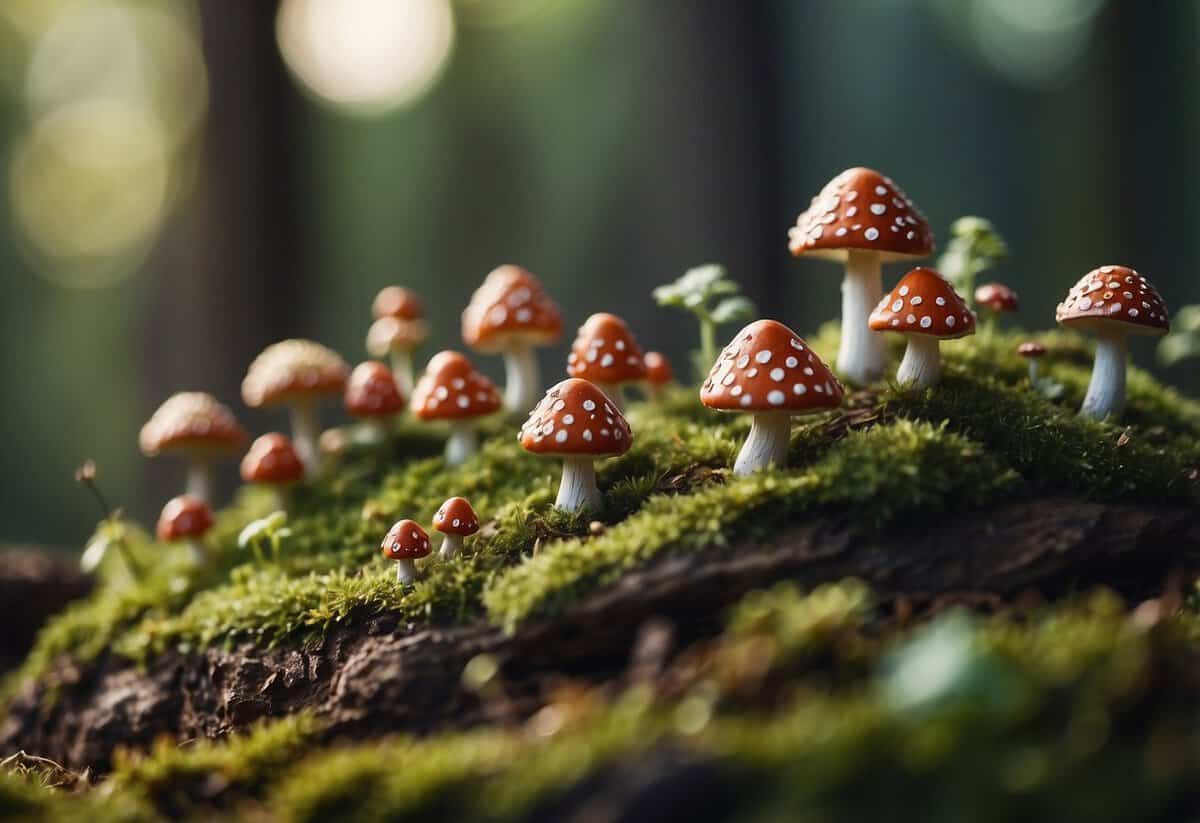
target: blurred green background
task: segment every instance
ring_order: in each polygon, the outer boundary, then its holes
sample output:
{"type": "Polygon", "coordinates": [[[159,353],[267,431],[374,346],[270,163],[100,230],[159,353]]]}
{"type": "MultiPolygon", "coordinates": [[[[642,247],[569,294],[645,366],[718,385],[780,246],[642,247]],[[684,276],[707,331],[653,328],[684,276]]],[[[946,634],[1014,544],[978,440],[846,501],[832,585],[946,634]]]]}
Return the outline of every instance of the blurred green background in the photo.
{"type": "MultiPolygon", "coordinates": [[[[1022,292],[1021,324],[1045,328],[1060,296],[1082,273],[1102,263],[1128,263],[1148,274],[1172,307],[1200,301],[1200,2],[1126,0],[285,0],[281,3],[162,0],[5,0],[0,6],[0,126],[5,192],[0,209],[0,438],[0,539],[79,547],[97,518],[91,502],[70,478],[81,459],[95,457],[108,495],[145,520],[180,486],[181,464],[140,458],[136,430],[164,397],[180,389],[208,389],[230,404],[254,432],[284,426],[282,416],[250,414],[240,405],[238,387],[247,362],[263,345],[286,336],[311,336],[361,360],[371,298],[386,283],[410,285],[424,295],[435,333],[424,355],[459,345],[457,317],[475,284],[498,262],[519,262],[542,277],[574,326],[593,310],[625,315],[647,348],[662,348],[680,364],[696,333],[688,318],[655,308],[648,291],[701,261],[723,261],[763,311],[805,331],[838,314],[838,271],[827,264],[790,260],[785,230],[827,179],[848,165],[867,164],[889,173],[926,212],[939,239],[961,213],[987,215],[1010,242],[1013,257],[994,274],[1022,292]]],[[[1165,374],[1188,391],[1200,391],[1194,360],[1165,374]]],[[[549,376],[560,372],[568,341],[542,357],[549,376]]],[[[1153,366],[1152,346],[1140,344],[1134,356],[1153,366]]],[[[499,360],[478,358],[497,377],[499,360]]]]}

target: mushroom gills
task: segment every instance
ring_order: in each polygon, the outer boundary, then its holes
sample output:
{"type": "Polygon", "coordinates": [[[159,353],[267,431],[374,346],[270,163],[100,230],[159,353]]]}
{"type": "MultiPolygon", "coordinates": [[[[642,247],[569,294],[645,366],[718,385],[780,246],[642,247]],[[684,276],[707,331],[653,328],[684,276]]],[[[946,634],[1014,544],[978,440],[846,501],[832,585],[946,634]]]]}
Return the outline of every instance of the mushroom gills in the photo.
{"type": "Polygon", "coordinates": [[[442,559],[447,560],[453,559],[462,549],[464,540],[463,536],[450,533],[445,533],[439,555],[442,559]]]}
{"type": "Polygon", "coordinates": [[[790,414],[779,412],[753,414],[751,429],[748,436],[736,459],[733,470],[736,476],[744,476],[773,465],[780,467],[786,466],[790,440],[791,418],[790,414]]]}
{"type": "Polygon", "coordinates": [[[459,466],[478,452],[478,435],[473,425],[466,421],[452,421],[451,426],[451,432],[445,447],[445,460],[449,466],[459,466]]]}
{"type": "Polygon", "coordinates": [[[896,380],[899,384],[910,388],[923,389],[933,385],[939,380],[941,372],[941,363],[939,341],[935,336],[917,334],[908,334],[906,351],[897,372],[896,380]]]}
{"type": "Polygon", "coordinates": [[[539,370],[535,352],[532,346],[521,343],[514,343],[503,353],[506,366],[504,404],[509,412],[524,414],[535,406],[541,393],[539,370]]]}
{"type": "Polygon", "coordinates": [[[1126,394],[1127,343],[1124,334],[1114,333],[1098,336],[1093,369],[1087,392],[1080,411],[1080,415],[1097,420],[1119,416],[1125,406],[1126,394]]]}
{"type": "Polygon", "coordinates": [[[886,365],[886,352],[883,339],[868,327],[868,318],[882,296],[882,262],[879,254],[873,251],[849,250],[842,287],[842,316],[841,339],[837,363],[838,374],[851,382],[865,384],[877,380],[883,375],[886,365]]]}
{"type": "Polygon", "coordinates": [[[594,464],[592,457],[576,457],[568,456],[563,458],[563,473],[555,506],[560,509],[570,512],[575,512],[585,507],[598,514],[603,508],[603,498],[596,483],[594,464]]]}

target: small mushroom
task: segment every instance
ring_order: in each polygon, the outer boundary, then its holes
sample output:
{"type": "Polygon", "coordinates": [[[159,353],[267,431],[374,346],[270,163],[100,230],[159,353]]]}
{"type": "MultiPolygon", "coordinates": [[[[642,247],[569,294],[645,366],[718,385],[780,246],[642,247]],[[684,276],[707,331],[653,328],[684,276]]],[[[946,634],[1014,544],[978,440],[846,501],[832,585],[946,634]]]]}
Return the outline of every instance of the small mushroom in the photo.
{"type": "Polygon", "coordinates": [[[623,409],[622,386],[627,383],[640,382],[647,376],[643,352],[631,331],[622,319],[610,313],[597,313],[590,316],[579,330],[569,355],[567,371],[570,376],[587,380],[605,393],[619,410],[623,409]]]}
{"type": "Polygon", "coordinates": [[[868,316],[882,294],[882,263],[925,258],[934,251],[933,237],[926,219],[904,192],[890,179],[876,171],[859,167],[842,172],[826,185],[789,231],[789,247],[794,256],[810,256],[845,262],[845,274],[842,287],[841,340],[836,369],[847,380],[863,385],[883,376],[887,355],[882,340],[868,329],[868,316]]]}
{"type": "Polygon", "coordinates": [[[399,286],[389,286],[379,292],[373,303],[373,314],[375,321],[369,329],[366,342],[368,354],[377,358],[388,357],[398,386],[404,395],[410,395],[414,384],[412,352],[428,338],[429,330],[420,299],[413,291],[399,286]]]}
{"type": "Polygon", "coordinates": [[[646,352],[643,360],[646,370],[645,379],[648,395],[651,400],[658,400],[663,391],[674,380],[674,374],[670,362],[663,353],[655,351],[646,352]]]}
{"type": "Polygon", "coordinates": [[[906,274],[891,293],[884,297],[870,316],[869,325],[873,331],[904,333],[907,339],[907,348],[897,373],[897,382],[921,390],[938,382],[941,372],[940,341],[955,339],[974,334],[976,322],[975,316],[949,282],[933,269],[918,266],[906,274]]]}
{"type": "Polygon", "coordinates": [[[1040,343],[1035,341],[1028,341],[1020,344],[1017,349],[1017,354],[1028,361],[1029,377],[1029,381],[1031,385],[1036,387],[1038,380],[1038,361],[1046,355],[1047,351],[1046,347],[1040,343]]]}
{"type": "Polygon", "coordinates": [[[242,480],[247,483],[264,485],[273,488],[276,498],[276,510],[287,510],[286,490],[305,478],[305,468],[290,439],[282,433],[268,433],[257,438],[241,461],[240,470],[242,480]]]}
{"type": "Polygon", "coordinates": [[[751,430],[734,464],[734,474],[740,476],[774,465],[786,467],[790,436],[791,417],[825,411],[840,406],[844,393],[842,387],[825,364],[793,330],[778,321],[763,319],[751,323],[738,332],[719,356],[701,390],[700,399],[705,406],[721,411],[752,414],[751,430]]]}
{"type": "Polygon", "coordinates": [[[391,370],[379,361],[367,361],[356,366],[348,379],[343,397],[345,410],[353,417],[367,421],[375,435],[375,440],[381,442],[387,439],[392,418],[404,409],[405,398],[391,370]]]}
{"type": "Polygon", "coordinates": [[[1019,297],[1017,293],[1006,285],[996,282],[980,285],[974,292],[974,300],[977,305],[986,309],[986,316],[984,332],[989,338],[994,331],[997,318],[1000,314],[1017,312],[1019,306],[1019,297]]]}
{"type": "Polygon", "coordinates": [[[573,512],[586,507],[597,513],[602,510],[603,498],[596,484],[594,462],[596,458],[624,454],[631,445],[632,435],[628,422],[606,395],[592,383],[578,378],[569,378],[552,387],[533,410],[521,430],[519,438],[523,448],[532,453],[557,457],[563,459],[563,473],[555,506],[566,511],[573,512]]]}
{"type": "Polygon", "coordinates": [[[283,405],[290,409],[293,443],[308,473],[312,474],[318,466],[317,438],[320,432],[318,406],[323,398],[340,395],[344,389],[349,368],[337,353],[322,345],[308,340],[292,339],[269,345],[251,364],[242,383],[242,395],[245,403],[252,408],[268,408],[283,405]]]}
{"type": "Polygon", "coordinates": [[[444,420],[451,425],[451,434],[446,444],[445,459],[450,466],[460,465],[479,450],[475,421],[500,409],[501,400],[495,385],[487,378],[476,370],[463,354],[453,351],[443,351],[432,357],[412,396],[411,407],[413,414],[420,420],[444,420]]]}
{"type": "Polygon", "coordinates": [[[462,316],[462,334],[464,342],[476,351],[487,354],[503,353],[506,365],[505,408],[514,413],[524,413],[535,404],[541,385],[535,347],[555,344],[562,336],[562,318],[558,307],[545,292],[541,283],[534,275],[516,265],[503,265],[492,271],[473,295],[462,316]]]}
{"type": "Polygon", "coordinates": [[[420,525],[410,519],[404,519],[395,523],[385,537],[381,545],[382,554],[386,559],[396,561],[397,567],[397,581],[405,585],[415,582],[417,574],[414,560],[430,555],[430,543],[429,536],[420,525]]]}
{"type": "Polygon", "coordinates": [[[462,550],[464,538],[479,531],[479,519],[469,501],[462,497],[453,497],[446,500],[435,514],[434,521],[434,528],[445,535],[439,554],[442,559],[447,560],[452,559],[462,550]]]}
{"type": "Polygon", "coordinates": [[[180,495],[168,501],[163,508],[155,530],[160,541],[170,543],[181,541],[185,542],[195,563],[203,563],[207,556],[202,540],[213,524],[213,518],[211,510],[205,501],[190,495],[180,495]]]}
{"type": "Polygon", "coordinates": [[[1168,309],[1156,289],[1138,272],[1125,266],[1107,265],[1091,271],[1079,280],[1056,310],[1056,321],[1064,326],[1092,334],[1097,339],[1095,359],[1090,383],[1080,413],[1094,419],[1119,416],[1125,406],[1126,394],[1127,337],[1137,335],[1161,336],[1169,331],[1168,309]]]}
{"type": "Polygon", "coordinates": [[[186,457],[189,461],[186,489],[188,495],[207,502],[211,499],[212,481],[212,462],[216,457],[235,454],[247,440],[247,435],[230,410],[209,394],[201,392],[181,392],[172,396],[162,404],[140,431],[139,444],[144,455],[151,457],[164,453],[178,453],[186,457]]]}

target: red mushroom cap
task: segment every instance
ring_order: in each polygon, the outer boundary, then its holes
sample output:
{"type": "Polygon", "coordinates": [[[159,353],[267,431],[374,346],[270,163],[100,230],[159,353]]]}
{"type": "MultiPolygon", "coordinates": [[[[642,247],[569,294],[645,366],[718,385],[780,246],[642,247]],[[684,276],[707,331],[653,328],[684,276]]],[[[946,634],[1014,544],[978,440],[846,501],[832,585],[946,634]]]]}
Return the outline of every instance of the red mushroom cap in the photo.
{"type": "Polygon", "coordinates": [[[1057,323],[1074,328],[1095,330],[1104,327],[1121,327],[1129,334],[1144,335],[1163,335],[1170,329],[1167,307],[1156,289],[1138,272],[1125,266],[1107,265],[1091,271],[1080,279],[1056,309],[1057,323]]]}
{"type": "Polygon", "coordinates": [[[501,398],[494,384],[486,377],[477,371],[463,354],[453,351],[442,351],[432,358],[414,390],[411,406],[414,415],[422,420],[475,418],[493,413],[500,407],[501,398]]]}
{"type": "Polygon", "coordinates": [[[873,331],[890,331],[930,336],[942,339],[954,339],[974,334],[976,321],[975,316],[949,282],[933,269],[918,266],[906,274],[892,291],[886,294],[869,317],[868,324],[873,331]]]}
{"type": "Polygon", "coordinates": [[[839,407],[843,397],[843,388],[825,364],[792,329],[774,320],[764,319],[751,323],[738,332],[720,354],[701,390],[700,397],[704,406],[723,411],[761,412],[774,411],[797,415],[839,407]]]}
{"type": "Polygon", "coordinates": [[[584,379],[570,378],[552,387],[532,411],[521,430],[519,439],[523,448],[533,453],[560,456],[599,456],[624,454],[632,443],[632,433],[627,421],[600,389],[584,379]]]}
{"type": "Polygon", "coordinates": [[[202,537],[213,526],[213,518],[211,510],[207,504],[198,498],[188,495],[182,495],[171,499],[163,507],[156,529],[158,540],[165,542],[171,542],[182,539],[202,537]]]}
{"type": "Polygon", "coordinates": [[[514,265],[504,265],[492,271],[473,295],[462,316],[462,337],[467,345],[483,353],[498,353],[513,342],[536,346],[549,345],[559,340],[562,334],[562,318],[559,308],[548,296],[539,280],[526,270],[514,265]]]}
{"type": "Polygon", "coordinates": [[[981,285],[975,290],[974,297],[976,303],[998,313],[1009,313],[1017,311],[1019,304],[1019,296],[1015,291],[1001,283],[993,282],[981,285]]]}
{"type": "Polygon", "coordinates": [[[423,305],[417,294],[411,290],[400,286],[387,286],[379,292],[373,302],[372,310],[374,318],[393,317],[403,320],[416,320],[424,317],[423,305]]]}
{"type": "Polygon", "coordinates": [[[1017,349],[1017,353],[1022,357],[1029,359],[1037,359],[1043,357],[1047,352],[1046,347],[1042,344],[1035,341],[1028,341],[1020,344],[1017,349]]]}
{"type": "Polygon", "coordinates": [[[259,483],[271,485],[285,485],[300,481],[304,478],[305,469],[291,441],[286,435],[276,432],[262,435],[255,440],[241,462],[240,471],[242,480],[247,483],[259,483]]]}
{"type": "Polygon", "coordinates": [[[622,319],[610,313],[597,313],[590,316],[579,330],[568,358],[567,374],[594,382],[614,385],[643,379],[646,374],[643,352],[631,331],[622,319]]]}
{"type": "Polygon", "coordinates": [[[646,380],[654,385],[665,385],[671,382],[674,377],[673,370],[669,361],[661,352],[651,351],[646,353],[643,359],[646,370],[646,380]]]}
{"type": "Polygon", "coordinates": [[[267,407],[286,403],[301,399],[341,394],[349,371],[347,364],[337,353],[322,345],[308,340],[292,339],[270,345],[252,361],[242,384],[243,401],[250,407],[267,407]]]}
{"type": "Polygon", "coordinates": [[[424,557],[430,555],[430,541],[428,535],[421,526],[411,519],[405,519],[397,522],[391,527],[381,544],[381,551],[384,557],[390,560],[409,560],[424,557]]]}
{"type": "Polygon", "coordinates": [[[421,344],[428,336],[428,326],[422,318],[408,320],[389,316],[385,316],[375,320],[369,328],[366,340],[366,349],[373,357],[383,357],[394,351],[408,351],[421,344]]]}
{"type": "Polygon", "coordinates": [[[397,385],[390,369],[382,363],[375,361],[369,361],[358,364],[351,374],[344,393],[344,405],[350,415],[358,418],[387,417],[397,414],[404,408],[405,400],[397,385]]]}
{"type": "Polygon", "coordinates": [[[446,500],[439,509],[434,518],[434,525],[437,530],[444,533],[466,536],[476,533],[479,529],[478,517],[468,500],[462,497],[453,497],[446,500]]]}
{"type": "Polygon", "coordinates": [[[789,248],[795,256],[807,255],[845,261],[848,250],[854,249],[880,252],[881,260],[888,261],[926,257],[934,251],[932,234],[925,217],[901,189],[890,179],[874,170],[859,167],[844,171],[831,180],[812,201],[808,209],[799,216],[794,227],[789,230],[789,248]]]}
{"type": "Polygon", "coordinates": [[[230,410],[209,394],[201,392],[181,392],[170,397],[158,408],[141,430],[139,440],[142,453],[153,457],[161,452],[179,450],[225,452],[236,452],[246,441],[247,435],[230,410]]]}

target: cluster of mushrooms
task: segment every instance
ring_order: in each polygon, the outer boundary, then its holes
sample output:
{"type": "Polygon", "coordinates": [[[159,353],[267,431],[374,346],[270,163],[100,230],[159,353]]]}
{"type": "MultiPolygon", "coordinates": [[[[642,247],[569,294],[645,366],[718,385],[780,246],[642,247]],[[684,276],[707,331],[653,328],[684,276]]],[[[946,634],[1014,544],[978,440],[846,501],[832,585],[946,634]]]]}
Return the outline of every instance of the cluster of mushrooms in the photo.
{"type": "MultiPolygon", "coordinates": [[[[567,511],[603,508],[593,463],[628,451],[634,435],[623,413],[626,387],[637,384],[653,399],[674,378],[670,364],[660,352],[644,352],[626,322],[611,313],[594,313],[579,329],[566,362],[567,377],[542,395],[535,349],[557,343],[564,332],[561,312],[534,274],[509,264],[491,271],[462,314],[462,340],[474,352],[505,358],[504,394],[459,351],[439,351],[416,377],[412,354],[430,335],[419,298],[406,288],[388,286],[376,298],[366,344],[373,359],[351,369],[337,353],[313,341],[287,340],[268,347],[251,364],[241,387],[248,407],[285,407],[291,416],[291,437],[275,431],[255,439],[241,461],[242,480],[275,489],[279,508],[286,508],[288,488],[317,472],[322,456],[318,406],[341,394],[346,412],[382,439],[405,408],[419,421],[438,421],[448,427],[445,462],[459,466],[478,451],[477,421],[500,410],[529,415],[518,436],[524,450],[562,460],[563,468],[556,506],[567,511]]],[[[867,168],[854,168],[837,175],[812,201],[788,234],[793,255],[823,257],[843,263],[841,343],[835,372],[849,383],[863,385],[882,379],[887,366],[884,333],[903,334],[907,344],[895,382],[919,390],[935,385],[941,376],[941,343],[976,333],[977,315],[946,279],[932,268],[914,267],[885,295],[882,264],[924,258],[934,251],[929,224],[910,198],[888,177],[867,168]]],[[[838,378],[797,333],[777,320],[759,319],[742,328],[718,356],[700,390],[700,401],[711,409],[752,415],[751,430],[732,467],[736,476],[787,463],[792,418],[840,407],[846,390],[838,378]]],[[[1092,379],[1080,413],[1096,419],[1118,416],[1124,405],[1127,337],[1164,334],[1169,328],[1167,309],[1145,277],[1124,266],[1102,266],[1083,276],[1057,308],[1058,323],[1092,334],[1098,341],[1092,379]]],[[[189,542],[198,559],[203,557],[202,537],[210,526],[211,465],[217,458],[242,451],[248,438],[230,410],[206,393],[184,392],[166,400],[141,431],[141,447],[147,455],[175,452],[189,459],[187,492],[166,504],[157,530],[161,539],[189,542]]],[[[394,525],[381,544],[384,556],[397,562],[398,579],[409,584],[417,574],[413,561],[430,553],[430,536],[414,519],[403,519],[394,525]]],[[[440,555],[450,561],[479,526],[479,518],[465,498],[450,498],[434,516],[433,527],[446,535],[440,555]]],[[[977,289],[974,300],[990,313],[983,333],[990,334],[996,315],[1017,309],[1017,294],[992,282],[977,289]]],[[[1018,352],[1030,361],[1031,381],[1045,347],[1029,341],[1018,352]]]]}

